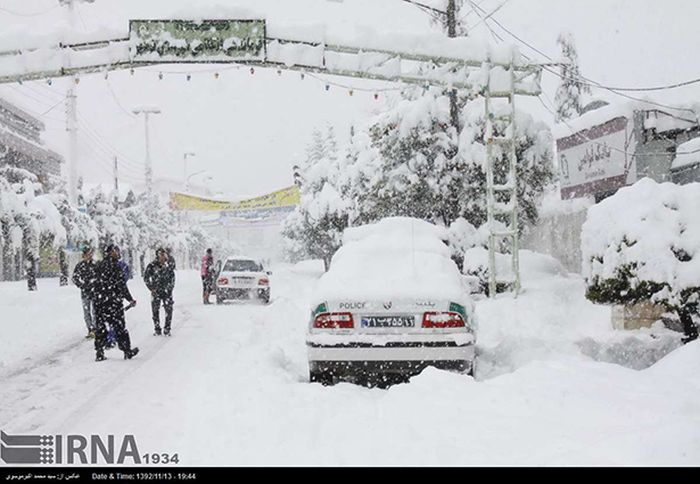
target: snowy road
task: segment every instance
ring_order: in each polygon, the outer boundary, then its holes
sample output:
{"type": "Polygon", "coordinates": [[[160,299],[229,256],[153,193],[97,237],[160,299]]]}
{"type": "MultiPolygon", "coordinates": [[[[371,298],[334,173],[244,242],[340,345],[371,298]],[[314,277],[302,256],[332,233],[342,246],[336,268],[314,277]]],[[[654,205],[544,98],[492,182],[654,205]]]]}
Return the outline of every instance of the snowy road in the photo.
{"type": "MultiPolygon", "coordinates": [[[[145,286],[137,279],[130,284],[140,305],[126,315],[133,342],[142,352],[133,360],[124,362],[118,349],[108,351],[108,361],[95,364],[91,341],[82,340],[79,300],[74,287],[54,289],[40,285],[41,303],[34,307],[14,283],[2,285],[0,300],[28,306],[2,309],[23,322],[16,330],[5,320],[1,345],[4,366],[0,368],[0,428],[9,433],[135,435],[140,452],[177,452],[183,465],[332,465],[444,464],[463,465],[594,465],[700,465],[700,343],[686,345],[647,370],[638,371],[593,360],[575,352],[525,362],[484,381],[429,369],[408,384],[381,391],[342,383],[331,388],[308,383],[304,337],[309,295],[316,275],[282,266],[273,274],[273,301],[269,306],[236,304],[203,306],[200,300],[200,282],[195,272],[178,272],[173,337],[153,337],[145,286]],[[23,336],[43,310],[44,317],[57,313],[52,338],[23,336]],[[21,358],[21,349],[32,352],[32,360],[21,358]],[[7,340],[15,334],[15,344],[7,340]]],[[[491,330],[486,339],[495,354],[505,343],[494,340],[498,332],[491,330]]],[[[491,310],[486,302],[479,308],[484,318],[491,310]]]]}

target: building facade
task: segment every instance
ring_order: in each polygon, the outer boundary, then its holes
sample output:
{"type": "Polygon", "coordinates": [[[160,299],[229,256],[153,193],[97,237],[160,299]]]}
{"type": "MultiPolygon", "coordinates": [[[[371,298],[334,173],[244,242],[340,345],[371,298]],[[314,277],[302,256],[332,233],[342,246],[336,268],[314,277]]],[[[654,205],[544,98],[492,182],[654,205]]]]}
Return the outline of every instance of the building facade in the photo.
{"type": "Polygon", "coordinates": [[[555,127],[555,134],[561,186],[561,199],[593,196],[597,202],[613,194],[621,187],[633,184],[641,178],[648,177],[658,182],[670,182],[687,183],[700,180],[700,163],[684,163],[682,168],[675,169],[677,153],[685,153],[680,146],[700,136],[700,124],[694,111],[682,109],[674,112],[657,108],[651,109],[631,103],[622,105],[607,105],[586,113],[580,117],[555,127]]]}

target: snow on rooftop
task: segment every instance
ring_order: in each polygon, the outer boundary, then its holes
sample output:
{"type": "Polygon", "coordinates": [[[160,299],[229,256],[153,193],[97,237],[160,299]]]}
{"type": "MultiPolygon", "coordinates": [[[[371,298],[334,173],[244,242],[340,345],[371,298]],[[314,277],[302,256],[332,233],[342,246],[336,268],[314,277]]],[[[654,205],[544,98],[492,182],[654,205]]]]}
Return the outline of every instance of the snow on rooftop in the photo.
{"type": "Polygon", "coordinates": [[[628,101],[623,103],[610,104],[587,112],[576,118],[561,123],[555,124],[552,130],[555,139],[560,139],[604,123],[619,117],[624,117],[631,120],[635,111],[645,111],[644,129],[654,129],[658,132],[664,132],[677,129],[687,129],[699,125],[689,108],[679,106],[677,110],[657,109],[647,103],[639,101],[628,101]]]}
{"type": "Polygon", "coordinates": [[[700,163],[700,137],[697,137],[678,146],[677,150],[677,154],[672,163],[671,169],[676,169],[698,163],[700,163]]]}
{"type": "Polygon", "coordinates": [[[641,108],[641,104],[633,102],[626,102],[624,103],[612,104],[587,112],[576,118],[554,125],[552,132],[555,139],[559,139],[604,123],[613,119],[620,117],[631,119],[635,109],[641,108]]]}

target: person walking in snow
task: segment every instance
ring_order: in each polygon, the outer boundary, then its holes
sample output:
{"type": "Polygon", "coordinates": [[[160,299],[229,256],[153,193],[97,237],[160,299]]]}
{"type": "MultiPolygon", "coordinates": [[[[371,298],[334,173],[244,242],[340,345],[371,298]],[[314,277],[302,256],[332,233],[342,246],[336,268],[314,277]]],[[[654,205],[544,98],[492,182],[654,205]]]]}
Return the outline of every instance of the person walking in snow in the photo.
{"type": "Polygon", "coordinates": [[[94,288],[95,320],[96,335],[95,339],[96,361],[101,361],[105,359],[104,350],[106,344],[107,330],[107,325],[114,329],[118,347],[124,354],[124,359],[132,359],[140,350],[136,347],[132,348],[130,338],[125,321],[123,300],[129,301],[131,306],[136,306],[136,301],[130,293],[124,278],[124,274],[118,263],[120,255],[119,247],[111,244],[106,247],[103,260],[96,265],[96,278],[94,288]]]}
{"type": "Polygon", "coordinates": [[[95,264],[93,260],[93,249],[86,245],[82,250],[82,259],[75,267],[73,272],[72,281],[81,291],[81,296],[84,319],[87,329],[87,333],[86,338],[95,338],[94,308],[93,299],[93,288],[95,281],[95,264]]]}
{"type": "MultiPolygon", "coordinates": [[[[121,255],[121,250],[117,247],[115,247],[118,252],[117,258],[118,260],[117,264],[122,272],[124,279],[125,284],[128,284],[128,282],[131,278],[131,273],[129,265],[124,261],[121,255]]],[[[115,330],[109,325],[107,329],[107,334],[105,346],[110,349],[115,347],[117,343],[116,338],[115,330]]]]}
{"type": "Polygon", "coordinates": [[[203,286],[203,300],[204,304],[211,304],[209,298],[213,288],[215,275],[214,266],[213,252],[211,248],[208,248],[205,255],[202,259],[201,270],[201,275],[203,286]]]}
{"type": "Polygon", "coordinates": [[[165,312],[164,336],[170,336],[173,310],[173,291],[175,283],[174,261],[167,253],[165,249],[159,248],[156,252],[156,259],[149,264],[146,269],[144,275],[144,281],[147,287],[151,292],[152,299],[151,301],[152,315],[155,335],[160,335],[161,331],[159,315],[161,303],[165,312]]]}

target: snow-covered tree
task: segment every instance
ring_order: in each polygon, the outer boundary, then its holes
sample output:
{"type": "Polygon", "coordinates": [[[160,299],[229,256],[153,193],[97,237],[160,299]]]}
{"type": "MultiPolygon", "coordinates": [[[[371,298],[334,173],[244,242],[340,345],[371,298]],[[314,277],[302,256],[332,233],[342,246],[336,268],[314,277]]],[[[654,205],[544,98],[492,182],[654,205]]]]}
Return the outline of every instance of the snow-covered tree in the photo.
{"type": "MultiPolygon", "coordinates": [[[[343,169],[345,186],[342,191],[354,204],[353,222],[370,222],[386,216],[402,215],[416,217],[447,226],[461,217],[478,228],[486,221],[486,179],[485,170],[486,148],[483,140],[485,127],[483,98],[471,101],[461,100],[460,124],[463,128],[459,134],[449,123],[449,97],[438,91],[430,91],[417,98],[401,100],[396,106],[378,117],[365,133],[359,132],[350,146],[348,166],[343,169]]],[[[517,111],[515,132],[518,180],[517,194],[521,226],[537,221],[537,202],[546,185],[553,178],[551,143],[551,134],[545,125],[536,122],[527,114],[517,111]]],[[[496,132],[506,130],[505,122],[496,122],[496,132]]],[[[498,147],[494,147],[495,155],[499,157],[498,147]]],[[[505,158],[507,154],[504,150],[500,156],[505,158]]]]}
{"type": "Polygon", "coordinates": [[[349,203],[338,191],[339,173],[339,158],[336,138],[331,127],[327,127],[325,136],[320,130],[314,130],[301,171],[301,183],[300,204],[285,221],[282,232],[286,245],[287,254],[293,261],[305,258],[315,258],[322,259],[327,267],[333,254],[341,244],[342,231],[348,226],[348,218],[349,203]]]}
{"type": "Polygon", "coordinates": [[[65,246],[66,240],[66,232],[61,223],[61,216],[51,198],[43,193],[43,187],[35,175],[25,170],[8,166],[0,168],[0,238],[2,242],[3,265],[8,268],[11,264],[11,258],[20,250],[25,262],[28,290],[36,290],[36,275],[40,246],[43,242],[51,244],[56,248],[65,246]]]}
{"type": "Polygon", "coordinates": [[[557,39],[557,42],[561,49],[560,60],[561,64],[560,71],[560,84],[556,92],[555,102],[556,108],[556,114],[555,121],[560,122],[571,118],[580,115],[585,104],[583,98],[585,94],[590,94],[591,90],[589,85],[582,80],[578,64],[578,55],[574,43],[573,36],[569,33],[561,33],[557,39]]]}
{"type": "Polygon", "coordinates": [[[583,273],[588,285],[586,296],[592,301],[607,304],[634,304],[648,301],[662,305],[669,311],[675,312],[683,325],[687,340],[696,339],[698,333],[700,298],[700,218],[697,211],[700,206],[700,184],[677,185],[669,183],[659,184],[645,177],[633,186],[620,189],[616,194],[589,208],[582,232],[583,273]]]}

